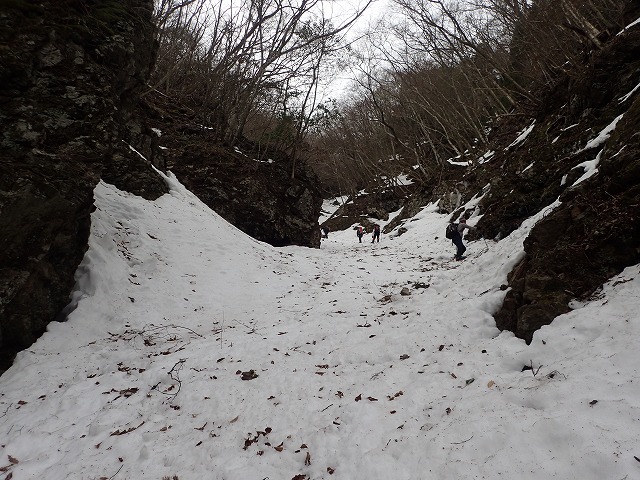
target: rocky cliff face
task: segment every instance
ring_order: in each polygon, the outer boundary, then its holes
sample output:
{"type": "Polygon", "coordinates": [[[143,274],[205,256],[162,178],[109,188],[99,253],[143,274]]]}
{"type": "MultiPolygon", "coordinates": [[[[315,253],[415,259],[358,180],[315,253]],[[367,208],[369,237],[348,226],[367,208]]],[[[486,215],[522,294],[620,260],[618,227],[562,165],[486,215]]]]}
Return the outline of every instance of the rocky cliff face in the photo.
{"type": "Polygon", "coordinates": [[[566,75],[546,92],[539,92],[543,100],[539,109],[521,111],[521,121],[507,120],[495,128],[492,149],[495,153],[489,163],[480,166],[465,176],[465,181],[479,188],[489,182],[492,188],[479,205],[484,216],[479,224],[483,235],[492,238],[502,238],[519,226],[521,222],[557,200],[562,203],[538,222],[525,242],[525,257],[509,276],[509,289],[502,307],[494,317],[499,328],[512,331],[529,342],[535,331],[569,309],[570,300],[588,298],[608,279],[640,261],[640,233],[638,207],[640,200],[640,143],[637,138],[640,127],[640,96],[637,92],[640,64],[640,29],[636,27],[611,38],[601,51],[593,52],[586,60],[583,70],[566,75]],[[530,127],[532,131],[521,144],[510,146],[519,133],[530,127]],[[576,183],[595,163],[599,172],[587,180],[576,183]]]}
{"type": "Polygon", "coordinates": [[[286,160],[262,159],[254,152],[247,150],[234,152],[209,145],[200,150],[192,145],[190,151],[168,160],[168,166],[179,179],[206,204],[228,221],[252,237],[275,246],[299,245],[318,248],[320,244],[320,232],[318,224],[322,200],[313,171],[302,165],[297,170],[295,178],[291,180],[287,167],[290,163],[286,160]]]}
{"type": "Polygon", "coordinates": [[[259,146],[245,139],[233,147],[223,144],[215,134],[216,128],[202,124],[202,119],[189,110],[175,105],[168,98],[152,94],[145,97],[147,122],[161,133],[159,140],[163,148],[163,158],[167,166],[183,184],[226,220],[251,236],[274,246],[298,245],[318,248],[320,244],[320,233],[318,221],[322,204],[319,181],[313,171],[303,162],[296,162],[295,175],[291,178],[291,160],[285,153],[259,146]]]}
{"type": "Polygon", "coordinates": [[[153,28],[151,22],[152,0],[108,1],[90,1],[54,0],[36,3],[17,0],[3,3],[0,9],[0,105],[0,226],[0,352],[4,366],[15,352],[31,345],[67,303],[74,281],[74,273],[86,250],[95,185],[102,178],[118,187],[149,198],[155,198],[167,191],[164,182],[128,145],[143,138],[143,128],[136,123],[132,113],[149,71],[154,55],[153,28]]]}
{"type": "Polygon", "coordinates": [[[155,28],[152,22],[153,0],[50,0],[38,2],[15,0],[0,3],[0,226],[0,371],[11,363],[14,353],[31,345],[44,331],[49,321],[65,319],[75,271],[87,248],[94,187],[100,179],[150,200],[167,192],[166,185],[150,164],[164,170],[168,161],[180,179],[223,217],[257,239],[276,245],[320,246],[320,235],[317,221],[322,204],[315,175],[303,164],[298,165],[294,179],[290,179],[290,165],[285,155],[273,153],[273,163],[253,151],[249,144],[242,154],[208,136],[206,128],[181,115],[165,114],[176,107],[165,97],[163,107],[154,107],[147,81],[156,55],[155,28]]]}
{"type": "MultiPolygon", "coordinates": [[[[460,176],[459,167],[443,169],[443,176],[435,185],[424,185],[405,202],[403,210],[389,228],[399,225],[427,203],[438,200],[441,211],[450,213],[453,220],[463,213],[461,206],[476,196],[480,197],[478,231],[467,234],[470,240],[481,236],[499,241],[519,227],[525,221],[558,201],[558,206],[548,209],[532,230],[524,243],[525,257],[508,276],[507,295],[494,317],[498,328],[512,332],[529,343],[536,331],[570,309],[569,304],[574,299],[582,300],[595,296],[603,283],[627,267],[640,262],[640,84],[640,25],[630,25],[628,29],[611,33],[601,50],[585,53],[581,69],[565,72],[535,95],[541,100],[535,105],[523,105],[492,127],[490,142],[483,151],[469,153],[467,158],[473,165],[460,176]]],[[[621,21],[632,23],[640,14],[640,1],[630,1],[621,21]]],[[[367,209],[362,207],[350,217],[352,221],[367,209]]]]}
{"type": "MultiPolygon", "coordinates": [[[[327,220],[322,224],[329,227],[330,231],[345,230],[356,224],[362,225],[366,231],[371,232],[374,223],[368,219],[389,220],[389,214],[404,207],[404,218],[411,217],[414,213],[409,206],[415,198],[419,198],[418,202],[421,208],[423,198],[420,194],[420,188],[416,182],[408,185],[377,187],[367,187],[369,193],[351,198],[343,205],[327,220]]],[[[397,226],[400,222],[392,221],[383,229],[383,233],[387,233],[397,226]]]]}

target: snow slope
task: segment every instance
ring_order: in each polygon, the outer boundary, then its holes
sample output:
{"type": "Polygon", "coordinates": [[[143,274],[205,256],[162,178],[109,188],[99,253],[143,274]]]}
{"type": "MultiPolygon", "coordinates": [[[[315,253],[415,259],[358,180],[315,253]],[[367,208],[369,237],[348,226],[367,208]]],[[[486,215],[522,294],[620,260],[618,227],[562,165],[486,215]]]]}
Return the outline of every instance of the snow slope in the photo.
{"type": "Polygon", "coordinates": [[[627,269],[590,302],[573,304],[574,309],[537,333],[531,346],[496,328],[491,314],[501,305],[507,274],[523,255],[522,242],[537,219],[533,218],[500,243],[480,241],[468,243],[468,259],[461,263],[450,261],[455,249],[443,236],[446,218],[430,206],[405,225],[409,230],[401,237],[383,236],[380,244],[358,243],[354,231],[331,232],[319,251],[297,247],[276,249],[247,237],[207,208],[170,176],[171,192],[152,203],[102,183],[96,188],[90,247],[77,274],[76,308],[65,323],[55,323],[0,379],[0,479],[221,479],[229,480],[296,479],[640,479],[640,399],[636,352],[640,283],[639,266],[627,269]]]}

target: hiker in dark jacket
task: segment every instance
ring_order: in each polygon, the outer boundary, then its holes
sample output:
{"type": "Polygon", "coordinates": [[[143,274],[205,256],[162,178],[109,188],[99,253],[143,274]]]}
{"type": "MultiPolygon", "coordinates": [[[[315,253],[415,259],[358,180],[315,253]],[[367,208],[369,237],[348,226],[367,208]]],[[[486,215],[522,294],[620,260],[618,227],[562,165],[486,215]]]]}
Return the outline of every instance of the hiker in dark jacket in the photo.
{"type": "Polygon", "coordinates": [[[466,223],[466,219],[464,217],[460,219],[457,230],[455,231],[453,236],[451,240],[457,248],[457,252],[454,259],[459,261],[463,259],[463,255],[466,250],[466,248],[462,241],[462,237],[465,229],[476,229],[476,227],[471,226],[466,223]]]}
{"type": "Polygon", "coordinates": [[[379,243],[380,237],[380,227],[378,224],[374,224],[373,230],[372,241],[371,243],[373,243],[377,240],[378,244],[379,243]]]}

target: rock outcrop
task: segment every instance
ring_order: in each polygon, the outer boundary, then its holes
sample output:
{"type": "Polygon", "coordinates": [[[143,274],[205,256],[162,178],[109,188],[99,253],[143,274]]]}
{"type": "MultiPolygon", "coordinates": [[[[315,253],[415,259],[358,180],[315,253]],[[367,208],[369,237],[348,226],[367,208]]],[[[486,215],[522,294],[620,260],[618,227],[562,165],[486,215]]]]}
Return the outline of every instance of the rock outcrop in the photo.
{"type": "Polygon", "coordinates": [[[185,186],[194,193],[207,205],[228,221],[252,237],[275,246],[297,245],[320,248],[320,232],[318,221],[322,204],[322,197],[318,178],[304,161],[296,161],[295,174],[291,179],[292,162],[287,154],[243,139],[234,146],[225,145],[216,134],[216,128],[201,124],[197,115],[185,108],[181,108],[162,96],[149,95],[146,99],[148,123],[162,135],[158,138],[163,148],[163,158],[167,166],[185,186]]]}
{"type": "Polygon", "coordinates": [[[568,310],[571,299],[587,299],[607,280],[628,266],[640,263],[640,235],[638,203],[640,199],[640,143],[637,138],[640,121],[640,97],[635,91],[638,84],[637,72],[640,67],[640,30],[636,27],[612,38],[601,51],[593,53],[583,70],[564,77],[544,97],[541,108],[520,124],[503,125],[501,136],[514,139],[517,133],[535,122],[532,132],[521,145],[511,148],[499,141],[493,146],[496,153],[484,173],[476,172],[478,186],[485,183],[487,174],[493,177],[491,191],[480,204],[484,215],[480,223],[484,236],[503,238],[524,221],[558,199],[561,203],[537,223],[524,243],[525,257],[509,276],[509,289],[501,309],[495,315],[497,327],[515,332],[518,337],[531,341],[534,332],[568,310]],[[597,174],[583,181],[581,177],[597,164],[597,174]]]}
{"type": "MultiPolygon", "coordinates": [[[[169,163],[178,177],[202,199],[226,219],[254,237],[277,246],[294,244],[318,247],[320,243],[318,220],[322,201],[316,177],[304,163],[298,163],[291,179],[291,161],[282,153],[270,153],[270,162],[249,143],[242,153],[212,137],[203,125],[189,126],[184,117],[174,118],[152,104],[153,91],[147,84],[157,50],[152,0],[51,0],[39,2],[16,0],[0,5],[0,125],[0,225],[0,370],[9,365],[15,353],[31,345],[44,331],[50,320],[64,320],[76,269],[87,249],[94,188],[101,179],[124,190],[152,200],[167,192],[167,186],[151,165],[164,170],[169,163]]],[[[167,111],[176,106],[163,105],[167,111]]]]}
{"type": "Polygon", "coordinates": [[[151,19],[153,0],[103,1],[50,1],[36,3],[24,1],[3,2],[0,12],[0,54],[2,58],[0,73],[0,222],[0,368],[7,365],[14,353],[32,344],[67,303],[74,283],[74,273],[87,248],[94,187],[101,178],[125,190],[153,199],[167,191],[163,180],[127,145],[142,139],[144,130],[133,118],[133,111],[151,68],[155,46],[151,19]]]}
{"type": "Polygon", "coordinates": [[[257,239],[275,246],[297,245],[318,248],[320,244],[320,232],[318,223],[322,202],[315,174],[303,164],[297,168],[295,178],[291,178],[288,170],[289,162],[284,159],[261,159],[258,154],[248,149],[233,152],[214,148],[210,145],[201,150],[191,145],[190,151],[168,161],[168,166],[181,182],[217,213],[244,232],[257,239]]]}
{"type": "MultiPolygon", "coordinates": [[[[369,219],[388,221],[390,213],[403,208],[408,211],[401,216],[407,219],[413,212],[408,207],[416,197],[419,204],[424,198],[420,194],[420,189],[417,183],[413,183],[406,185],[374,187],[367,188],[368,193],[350,198],[346,203],[336,210],[334,214],[322,224],[328,226],[331,231],[344,230],[355,224],[361,224],[367,231],[371,232],[374,222],[369,219]]],[[[385,227],[382,233],[387,233],[397,226],[397,222],[392,222],[385,227]]]]}

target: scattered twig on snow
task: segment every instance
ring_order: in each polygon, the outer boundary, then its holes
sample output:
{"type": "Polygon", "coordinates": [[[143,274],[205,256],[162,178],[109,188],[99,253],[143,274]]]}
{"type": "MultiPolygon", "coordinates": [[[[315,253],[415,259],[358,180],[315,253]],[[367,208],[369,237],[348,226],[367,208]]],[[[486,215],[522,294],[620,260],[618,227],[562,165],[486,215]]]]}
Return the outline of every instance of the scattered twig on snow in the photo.
{"type": "Polygon", "coordinates": [[[1,418],[7,415],[7,414],[9,410],[13,404],[14,403],[10,403],[7,407],[3,414],[1,416],[0,414],[0,418],[1,418]]]}
{"type": "Polygon", "coordinates": [[[309,352],[302,350],[298,350],[302,347],[300,346],[297,346],[290,348],[290,350],[299,353],[309,355],[311,355],[311,352],[309,352]]]}
{"type": "Polygon", "coordinates": [[[143,420],[138,426],[127,428],[129,429],[123,430],[117,430],[111,433],[110,436],[117,436],[126,434],[131,432],[134,431],[142,426],[145,422],[143,420]]]}
{"type": "Polygon", "coordinates": [[[247,335],[248,334],[253,334],[257,332],[257,328],[254,326],[250,326],[238,320],[234,320],[240,325],[243,326],[248,329],[247,335]]]}
{"type": "MultiPolygon", "coordinates": [[[[204,338],[203,335],[200,334],[196,332],[192,329],[179,325],[169,324],[171,325],[167,325],[167,327],[178,328],[184,329],[195,335],[199,337],[204,338]]],[[[166,317],[165,320],[167,320],[166,317]]]]}
{"type": "Polygon", "coordinates": [[[533,365],[533,361],[531,359],[530,362],[530,368],[534,377],[536,376],[543,365],[539,365],[537,369],[534,369],[533,365]]]}
{"type": "Polygon", "coordinates": [[[121,465],[117,472],[113,475],[110,478],[109,476],[109,480],[112,480],[120,471],[123,467],[125,465],[121,465]]]}
{"type": "Polygon", "coordinates": [[[182,382],[179,377],[179,373],[187,359],[181,359],[177,361],[168,373],[171,379],[175,381],[178,385],[177,389],[174,394],[169,397],[169,401],[172,402],[177,396],[181,389],[182,382]]]}
{"type": "Polygon", "coordinates": [[[222,319],[222,326],[219,333],[220,333],[220,347],[222,350],[223,344],[223,334],[225,322],[225,317],[224,312],[223,310],[222,319]]]}
{"type": "Polygon", "coordinates": [[[326,407],[322,410],[320,411],[323,412],[325,411],[332,406],[334,405],[332,404],[330,404],[330,405],[326,407]]]}
{"type": "MultiPolygon", "coordinates": [[[[203,338],[203,336],[189,328],[174,324],[160,325],[149,324],[145,326],[140,330],[136,329],[128,329],[119,334],[108,332],[111,337],[111,341],[123,340],[129,342],[136,342],[136,340],[141,338],[144,346],[149,347],[155,346],[161,341],[174,343],[162,352],[152,354],[149,356],[168,355],[185,349],[186,346],[190,344],[189,334],[196,336],[203,338]],[[190,333],[185,335],[175,332],[179,329],[187,330],[190,333]]],[[[168,319],[164,318],[165,322],[168,319]]]]}
{"type": "Polygon", "coordinates": [[[162,394],[167,395],[170,403],[176,398],[181,389],[182,382],[179,377],[179,373],[187,359],[181,359],[177,362],[176,362],[168,373],[169,377],[175,382],[177,383],[177,389],[173,392],[174,388],[173,385],[168,389],[164,391],[159,388],[162,382],[162,380],[151,387],[151,391],[156,390],[162,394]]]}
{"type": "Polygon", "coordinates": [[[471,437],[466,440],[464,440],[460,442],[451,442],[452,446],[453,445],[463,444],[471,440],[474,436],[473,434],[471,437]]]}

